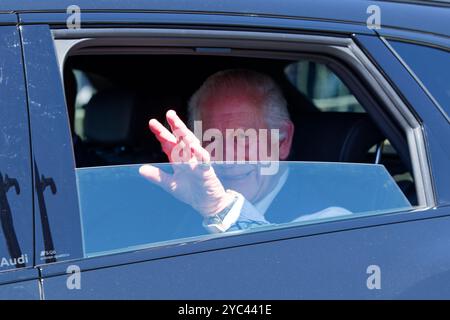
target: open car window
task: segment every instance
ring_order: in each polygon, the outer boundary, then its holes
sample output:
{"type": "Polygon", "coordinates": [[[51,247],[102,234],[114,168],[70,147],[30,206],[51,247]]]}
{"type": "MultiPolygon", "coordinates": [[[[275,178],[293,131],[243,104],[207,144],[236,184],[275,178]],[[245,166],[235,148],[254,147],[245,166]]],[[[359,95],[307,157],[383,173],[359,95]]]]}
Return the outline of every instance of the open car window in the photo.
{"type": "MultiPolygon", "coordinates": [[[[341,76],[318,57],[289,60],[250,57],[177,55],[76,55],[68,58],[64,69],[66,96],[72,130],[85,253],[86,257],[156,246],[279,228],[409,210],[417,205],[416,187],[411,168],[391,141],[390,137],[368,111],[367,100],[359,99],[362,91],[344,83],[341,76]],[[225,189],[240,192],[246,200],[240,204],[241,216],[227,231],[214,235],[204,224],[204,218],[198,211],[163,188],[146,180],[138,172],[142,164],[152,164],[168,174],[183,170],[183,164],[169,164],[158,140],[150,130],[148,121],[153,118],[158,119],[169,130],[169,124],[165,122],[167,110],[173,109],[186,124],[189,118],[188,105],[192,95],[210,75],[222,70],[243,68],[266,74],[276,82],[285,97],[291,120],[294,126],[292,146],[285,161],[271,161],[277,172],[270,180],[270,175],[257,178],[252,172],[264,169],[255,164],[236,164],[239,180],[227,183],[226,164],[215,163],[214,168],[225,189]],[[264,194],[248,195],[253,191],[264,194]]],[[[195,198],[198,190],[193,187],[184,195],[188,198],[195,198]]]]}
{"type": "MultiPolygon", "coordinates": [[[[139,165],[127,165],[110,167],[77,169],[77,177],[83,226],[83,234],[86,256],[132,250],[138,246],[146,247],[171,243],[192,241],[211,236],[202,225],[202,220],[199,214],[189,206],[177,199],[157,185],[150,182],[139,174],[139,165]]],[[[250,167],[260,177],[254,180],[250,178],[243,181],[241,193],[246,188],[256,188],[255,183],[262,184],[273,180],[276,186],[282,181],[282,187],[277,193],[276,198],[265,210],[265,217],[268,223],[254,225],[249,228],[235,229],[227,234],[258,231],[301,224],[313,223],[407,210],[412,209],[411,205],[393,179],[382,165],[308,162],[276,162],[268,164],[241,165],[237,164],[214,164],[213,167],[224,185],[229,185],[225,173],[231,166],[250,167]],[[262,169],[271,166],[275,170],[265,176],[262,169]]],[[[184,164],[157,164],[158,167],[168,173],[183,169],[184,164]]],[[[268,195],[274,190],[269,188],[268,195]]],[[[251,203],[257,207],[259,203],[251,203]]],[[[192,190],[193,194],[199,190],[192,190]]]]}

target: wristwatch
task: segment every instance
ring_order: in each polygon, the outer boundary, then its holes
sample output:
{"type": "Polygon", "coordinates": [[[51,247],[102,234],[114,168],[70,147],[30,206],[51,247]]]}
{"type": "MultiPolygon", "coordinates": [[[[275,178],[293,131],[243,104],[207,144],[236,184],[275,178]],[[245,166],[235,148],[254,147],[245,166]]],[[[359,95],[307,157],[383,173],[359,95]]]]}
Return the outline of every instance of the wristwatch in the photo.
{"type": "Polygon", "coordinates": [[[243,196],[239,193],[229,189],[226,192],[233,195],[233,200],[223,210],[216,214],[205,217],[203,221],[203,226],[211,233],[221,233],[227,231],[239,218],[241,210],[245,200],[243,196]]]}

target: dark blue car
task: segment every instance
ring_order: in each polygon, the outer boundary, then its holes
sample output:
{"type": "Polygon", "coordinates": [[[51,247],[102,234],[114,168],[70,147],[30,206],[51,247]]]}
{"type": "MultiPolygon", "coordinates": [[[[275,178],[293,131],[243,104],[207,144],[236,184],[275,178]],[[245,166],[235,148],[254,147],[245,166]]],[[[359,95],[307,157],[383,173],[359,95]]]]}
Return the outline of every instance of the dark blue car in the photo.
{"type": "MultiPolygon", "coordinates": [[[[221,1],[84,1],[5,1],[0,1],[0,299],[450,299],[450,4],[443,1],[221,1]],[[265,164],[290,173],[284,192],[270,201],[271,223],[210,234],[198,213],[138,173],[142,164],[153,163],[167,174],[180,169],[170,164],[147,125],[150,118],[163,119],[168,107],[187,120],[189,99],[209,75],[225,69],[248,69],[271,76],[283,93],[295,129],[288,159],[265,164]]],[[[220,180],[223,163],[214,166],[220,180]]]]}

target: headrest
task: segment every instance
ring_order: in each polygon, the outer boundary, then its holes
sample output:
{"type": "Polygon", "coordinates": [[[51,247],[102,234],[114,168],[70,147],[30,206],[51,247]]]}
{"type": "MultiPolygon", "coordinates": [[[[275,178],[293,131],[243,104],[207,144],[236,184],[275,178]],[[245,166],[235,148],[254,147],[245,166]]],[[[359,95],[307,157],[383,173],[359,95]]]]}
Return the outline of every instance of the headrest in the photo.
{"type": "Polygon", "coordinates": [[[107,144],[126,144],[132,141],[133,137],[133,131],[132,129],[136,110],[138,102],[137,94],[129,90],[115,88],[114,90],[107,90],[96,93],[85,107],[84,133],[88,142],[107,144]]]}
{"type": "Polygon", "coordinates": [[[374,145],[379,143],[385,139],[385,137],[371,119],[368,114],[361,113],[319,112],[305,113],[300,115],[295,129],[295,133],[292,160],[305,161],[355,162],[365,162],[368,150],[374,145]]]}

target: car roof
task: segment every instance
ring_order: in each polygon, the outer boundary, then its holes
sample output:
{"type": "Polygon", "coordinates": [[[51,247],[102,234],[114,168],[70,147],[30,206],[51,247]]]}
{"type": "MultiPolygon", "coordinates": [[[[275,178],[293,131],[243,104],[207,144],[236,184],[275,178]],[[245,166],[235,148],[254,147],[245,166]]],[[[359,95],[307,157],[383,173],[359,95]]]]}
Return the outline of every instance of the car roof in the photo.
{"type": "MultiPolygon", "coordinates": [[[[217,0],[134,0],[79,0],[74,2],[81,8],[81,12],[96,11],[118,11],[177,12],[225,14],[298,18],[312,20],[334,21],[357,24],[365,24],[370,14],[367,11],[369,6],[375,4],[379,6],[381,11],[381,25],[386,27],[418,31],[449,36],[450,6],[449,0],[422,1],[414,0],[405,1],[397,0],[384,1],[346,0],[253,0],[239,1],[217,0]]],[[[0,5],[0,12],[66,12],[67,7],[74,4],[73,0],[1,0],[0,5]]]]}

